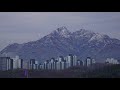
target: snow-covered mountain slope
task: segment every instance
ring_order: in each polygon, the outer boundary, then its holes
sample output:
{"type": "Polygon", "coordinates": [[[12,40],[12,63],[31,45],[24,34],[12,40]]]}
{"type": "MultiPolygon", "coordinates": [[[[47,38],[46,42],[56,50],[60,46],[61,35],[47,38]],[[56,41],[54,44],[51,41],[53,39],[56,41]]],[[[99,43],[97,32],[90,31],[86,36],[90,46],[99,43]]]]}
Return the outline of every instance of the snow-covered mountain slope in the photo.
{"type": "Polygon", "coordinates": [[[102,61],[108,57],[111,57],[120,59],[120,40],[111,38],[109,36],[100,34],[98,33],[93,32],[88,30],[82,29],[79,30],[74,32],[70,32],[66,27],[60,27],[55,30],[48,35],[45,36],[39,40],[26,43],[22,44],[15,44],[17,43],[8,46],[0,52],[2,56],[3,55],[7,54],[10,55],[18,55],[25,60],[32,59],[36,59],[42,62],[53,57],[55,57],[55,58],[62,55],[63,56],[65,56],[69,54],[73,54],[77,55],[80,59],[84,59],[89,56],[93,58],[96,58],[96,60],[101,61],[102,61]]]}

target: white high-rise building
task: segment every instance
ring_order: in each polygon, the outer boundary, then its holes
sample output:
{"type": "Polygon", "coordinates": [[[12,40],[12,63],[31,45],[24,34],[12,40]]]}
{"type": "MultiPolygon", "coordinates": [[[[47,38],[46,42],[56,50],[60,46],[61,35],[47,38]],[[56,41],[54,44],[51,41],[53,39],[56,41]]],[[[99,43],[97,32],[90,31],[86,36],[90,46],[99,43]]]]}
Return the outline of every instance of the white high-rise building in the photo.
{"type": "Polygon", "coordinates": [[[86,57],[88,58],[85,60],[85,66],[91,66],[92,64],[92,59],[90,57],[86,57]]]}
{"type": "Polygon", "coordinates": [[[56,63],[56,70],[60,70],[60,62],[58,60],[56,63]]]}
{"type": "Polygon", "coordinates": [[[67,62],[69,62],[69,67],[73,66],[73,62],[72,61],[73,59],[71,55],[70,54],[67,58],[67,62]]]}
{"type": "Polygon", "coordinates": [[[73,60],[73,56],[74,55],[70,54],[68,56],[64,58],[66,62],[66,68],[72,67],[73,66],[77,64],[75,63],[77,58],[78,57],[74,56],[74,62],[73,60]]]}
{"type": "Polygon", "coordinates": [[[51,68],[51,70],[54,70],[56,67],[56,62],[54,58],[51,58],[50,63],[49,61],[51,68]]]}
{"type": "Polygon", "coordinates": [[[35,66],[37,70],[38,68],[39,62],[37,61],[35,61],[35,66]]]}
{"type": "Polygon", "coordinates": [[[6,61],[7,61],[7,70],[13,69],[12,68],[12,63],[13,63],[11,59],[10,58],[9,56],[6,61]]]}
{"type": "Polygon", "coordinates": [[[35,65],[35,59],[30,59],[29,64],[29,69],[34,69],[35,67],[34,63],[35,65]]]}
{"type": "Polygon", "coordinates": [[[61,70],[67,69],[66,68],[66,64],[65,60],[62,60],[61,65],[61,70]]]}
{"type": "Polygon", "coordinates": [[[94,59],[92,59],[92,63],[95,64],[96,62],[96,60],[94,59]]]}
{"type": "Polygon", "coordinates": [[[57,70],[61,70],[61,66],[62,58],[61,56],[57,58],[56,67],[57,70]]]}
{"type": "Polygon", "coordinates": [[[17,69],[17,60],[13,59],[13,69],[17,69]]]}
{"type": "Polygon", "coordinates": [[[77,66],[77,56],[75,55],[73,55],[73,66],[77,66]]]}
{"type": "Polygon", "coordinates": [[[23,65],[23,60],[18,57],[20,56],[15,56],[13,59],[12,57],[13,61],[13,69],[21,69],[23,65]]]}
{"type": "Polygon", "coordinates": [[[43,64],[43,69],[48,69],[48,65],[49,61],[47,59],[43,64]]]}
{"type": "Polygon", "coordinates": [[[51,71],[51,65],[50,61],[47,65],[49,71],[50,69],[51,71]]]}

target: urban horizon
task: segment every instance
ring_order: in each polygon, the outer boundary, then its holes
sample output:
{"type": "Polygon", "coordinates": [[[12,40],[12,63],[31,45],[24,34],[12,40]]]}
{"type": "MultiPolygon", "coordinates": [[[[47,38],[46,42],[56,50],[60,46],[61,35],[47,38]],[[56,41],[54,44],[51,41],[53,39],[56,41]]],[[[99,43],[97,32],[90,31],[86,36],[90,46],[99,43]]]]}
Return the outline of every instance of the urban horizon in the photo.
{"type": "MultiPolygon", "coordinates": [[[[69,54],[69,55],[65,57],[61,56],[59,56],[59,57],[55,59],[56,58],[52,58],[43,62],[44,63],[41,63],[38,61],[34,59],[26,60],[28,61],[19,58],[19,56],[15,56],[14,58],[6,57],[0,57],[0,70],[6,71],[7,70],[22,69],[35,70],[39,69],[54,70],[63,70],[71,67],[80,66],[84,66],[88,67],[93,65],[92,64],[100,63],[101,62],[97,62],[94,58],[88,57],[87,56],[85,60],[83,60],[79,59],[76,55],[69,54]]],[[[113,58],[108,58],[103,62],[100,64],[104,63],[115,64],[120,64],[120,60],[117,60],[113,58]]]]}

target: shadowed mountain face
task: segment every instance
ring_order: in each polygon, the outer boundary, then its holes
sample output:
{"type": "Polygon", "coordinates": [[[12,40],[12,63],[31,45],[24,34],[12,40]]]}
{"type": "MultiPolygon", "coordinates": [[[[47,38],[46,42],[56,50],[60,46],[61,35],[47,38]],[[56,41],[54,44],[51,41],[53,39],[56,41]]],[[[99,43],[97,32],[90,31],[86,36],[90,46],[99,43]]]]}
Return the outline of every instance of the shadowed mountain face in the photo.
{"type": "Polygon", "coordinates": [[[74,54],[78,56],[79,58],[84,59],[89,56],[89,57],[96,58],[96,60],[101,61],[105,60],[106,58],[111,57],[118,59],[120,59],[120,40],[111,38],[109,36],[100,34],[98,33],[94,33],[94,32],[82,29],[78,30],[80,31],[72,32],[72,33],[65,27],[61,27],[51,33],[49,35],[45,36],[39,40],[26,43],[22,44],[19,44],[15,43],[8,46],[0,52],[2,56],[6,55],[11,56],[19,55],[22,59],[26,60],[33,59],[40,60],[38,61],[42,62],[53,57],[55,57],[55,58],[59,56],[65,56],[69,54],[74,54]]]}

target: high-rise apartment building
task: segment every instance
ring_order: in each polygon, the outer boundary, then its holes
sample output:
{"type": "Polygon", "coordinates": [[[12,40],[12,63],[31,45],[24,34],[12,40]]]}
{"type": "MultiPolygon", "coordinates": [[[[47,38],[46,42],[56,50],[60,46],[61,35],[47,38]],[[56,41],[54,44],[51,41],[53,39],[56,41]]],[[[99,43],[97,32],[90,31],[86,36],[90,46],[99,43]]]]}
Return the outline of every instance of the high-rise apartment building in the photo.
{"type": "Polygon", "coordinates": [[[3,71],[12,69],[12,59],[11,61],[10,57],[0,57],[0,70],[2,70],[3,71]]]}

